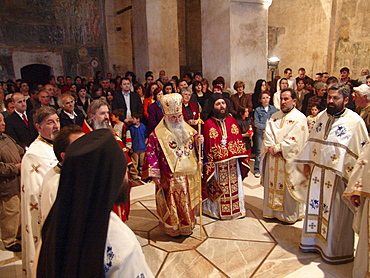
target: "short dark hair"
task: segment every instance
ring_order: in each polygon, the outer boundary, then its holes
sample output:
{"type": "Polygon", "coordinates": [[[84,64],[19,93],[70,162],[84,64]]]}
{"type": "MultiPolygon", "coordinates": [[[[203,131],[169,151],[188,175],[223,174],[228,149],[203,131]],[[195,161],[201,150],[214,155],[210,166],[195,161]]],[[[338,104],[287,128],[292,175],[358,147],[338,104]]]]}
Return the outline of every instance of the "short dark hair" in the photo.
{"type": "Polygon", "coordinates": [[[62,162],[63,160],[61,156],[61,153],[66,151],[67,147],[71,144],[69,137],[70,135],[80,133],[84,133],[81,127],[77,125],[72,124],[64,127],[60,130],[56,136],[53,141],[53,149],[56,156],[59,162],[62,162]]]}
{"type": "Polygon", "coordinates": [[[142,117],[142,114],[138,112],[132,112],[131,116],[134,118],[140,119],[141,121],[142,117]]]}
{"type": "Polygon", "coordinates": [[[366,79],[370,78],[370,75],[368,75],[367,74],[366,79]]]}
{"type": "Polygon", "coordinates": [[[346,72],[350,73],[350,71],[348,67],[344,67],[340,69],[340,73],[344,72],[342,71],[348,71],[346,72]]]}
{"type": "Polygon", "coordinates": [[[291,68],[286,68],[284,71],[285,75],[288,71],[292,71],[292,69],[291,68]]]}
{"type": "Polygon", "coordinates": [[[282,90],[281,93],[281,94],[288,91],[292,94],[291,95],[292,99],[297,99],[297,95],[295,91],[291,88],[286,88],[282,90]]]}
{"type": "Polygon", "coordinates": [[[123,122],[125,120],[124,111],[123,109],[116,109],[112,111],[112,114],[117,117],[119,118],[119,120],[123,122]]]}
{"type": "Polygon", "coordinates": [[[327,79],[326,84],[338,83],[338,81],[337,77],[333,76],[331,76],[327,79]]]}
{"type": "Polygon", "coordinates": [[[298,71],[305,71],[305,68],[301,67],[301,69],[300,67],[298,71]]]}

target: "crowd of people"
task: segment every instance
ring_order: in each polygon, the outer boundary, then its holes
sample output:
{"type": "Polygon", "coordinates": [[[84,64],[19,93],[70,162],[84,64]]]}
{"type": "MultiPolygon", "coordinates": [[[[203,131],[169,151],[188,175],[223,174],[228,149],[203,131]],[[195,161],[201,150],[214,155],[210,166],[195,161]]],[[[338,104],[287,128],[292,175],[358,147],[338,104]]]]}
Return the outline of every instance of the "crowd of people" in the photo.
{"type": "MultiPolygon", "coordinates": [[[[116,217],[124,222],[128,219],[130,204],[130,186],[153,180],[156,188],[156,201],[160,227],[170,236],[189,236],[194,229],[199,208],[206,215],[219,219],[232,219],[244,217],[246,213],[242,181],[248,175],[252,156],[254,160],[253,176],[260,179],[264,189],[263,216],[290,224],[304,218],[303,233],[300,248],[303,252],[319,252],[325,261],[331,263],[343,263],[353,260],[354,234],[351,224],[354,216],[361,243],[368,240],[368,228],[365,223],[368,209],[369,184],[365,181],[368,167],[362,149],[369,152],[370,110],[370,72],[364,68],[359,79],[350,79],[350,69],[343,67],[338,78],[327,73],[317,73],[313,79],[307,76],[304,68],[300,68],[295,79],[291,68],[285,68],[283,78],[278,77],[272,82],[258,79],[253,92],[247,92],[244,81],[236,81],[230,90],[222,76],[215,78],[210,84],[201,72],[187,73],[180,79],[174,75],[170,80],[162,69],[156,81],[152,72],[147,72],[143,84],[137,82],[135,72],[126,72],[125,76],[113,78],[109,72],[105,77],[99,71],[94,78],[51,76],[48,84],[30,84],[21,80],[0,82],[1,181],[0,186],[1,205],[0,218],[2,240],[6,249],[15,252],[22,251],[23,271],[28,278],[34,273],[50,278],[51,271],[61,272],[61,262],[72,265],[64,271],[69,275],[83,271],[66,257],[77,259],[72,253],[85,253],[77,245],[89,244],[89,232],[81,232],[88,227],[93,232],[90,221],[102,220],[101,239],[102,268],[108,276],[127,270],[121,261],[112,260],[113,251],[123,249],[112,231],[125,233],[128,239],[135,238],[124,224],[117,224],[116,217]],[[104,214],[95,208],[104,198],[90,196],[94,186],[98,186],[94,171],[101,168],[109,176],[127,172],[125,180],[99,176],[100,182],[111,185],[109,207],[104,214]],[[84,220],[78,231],[82,244],[70,240],[71,251],[64,247],[58,232],[70,236],[74,233],[65,227],[68,221],[79,221],[79,217],[84,220]],[[121,168],[108,169],[104,162],[108,165],[115,156],[107,157],[103,153],[115,153],[101,143],[103,137],[106,142],[115,141],[122,150],[123,160],[121,168]],[[72,162],[79,155],[87,160],[81,164],[72,162]],[[74,197],[68,206],[64,202],[68,194],[74,197]],[[74,171],[74,167],[82,167],[88,171],[74,171]],[[79,181],[87,186],[77,190],[79,181]],[[68,171],[64,169],[64,160],[68,161],[68,171]],[[81,214],[72,214],[74,206],[81,214]],[[108,129],[111,137],[101,132],[108,129]],[[115,217],[108,215],[112,209],[115,213],[115,217]],[[36,261],[43,262],[39,268],[36,261]]],[[[132,273],[151,277],[138,243],[134,241],[136,269],[132,273]]],[[[354,272],[359,277],[368,271],[368,253],[364,247],[357,253],[354,272]]]]}

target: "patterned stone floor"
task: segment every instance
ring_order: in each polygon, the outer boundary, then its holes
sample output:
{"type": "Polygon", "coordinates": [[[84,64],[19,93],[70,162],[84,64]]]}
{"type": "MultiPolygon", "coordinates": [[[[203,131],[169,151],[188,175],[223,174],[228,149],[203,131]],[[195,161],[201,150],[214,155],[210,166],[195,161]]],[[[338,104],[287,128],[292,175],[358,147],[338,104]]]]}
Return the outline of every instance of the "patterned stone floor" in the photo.
{"type": "MultiPolygon", "coordinates": [[[[159,227],[155,206],[154,193],[154,185],[150,183],[132,188],[131,196],[132,202],[130,218],[127,224],[136,234],[153,274],[157,277],[257,277],[265,278],[270,277],[327,277],[351,277],[352,263],[341,265],[329,265],[323,262],[317,254],[309,254],[301,253],[298,248],[302,227],[302,220],[293,225],[284,225],[277,221],[262,219],[262,208],[263,188],[259,185],[259,181],[250,174],[244,181],[244,191],[246,198],[247,216],[241,219],[222,221],[203,216],[202,238],[200,234],[200,228],[198,224],[191,236],[173,238],[165,235],[159,227]]],[[[0,277],[21,277],[21,254],[16,254],[5,250],[0,243],[0,277]]]]}

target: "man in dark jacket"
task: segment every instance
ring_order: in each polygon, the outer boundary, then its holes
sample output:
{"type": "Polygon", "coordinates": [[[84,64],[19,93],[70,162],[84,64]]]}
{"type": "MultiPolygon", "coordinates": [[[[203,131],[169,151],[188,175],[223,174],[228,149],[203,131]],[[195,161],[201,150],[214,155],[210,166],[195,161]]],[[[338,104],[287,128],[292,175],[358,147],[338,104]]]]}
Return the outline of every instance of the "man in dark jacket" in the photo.
{"type": "Polygon", "coordinates": [[[75,108],[75,100],[73,96],[67,93],[66,93],[61,96],[59,101],[59,105],[62,109],[59,114],[61,128],[62,128],[69,125],[74,124],[81,126],[82,126],[85,117],[84,116],[81,110],[77,108],[75,108]]]}
{"type": "Polygon", "coordinates": [[[20,180],[21,158],[24,152],[22,148],[10,137],[4,133],[5,129],[4,115],[0,114],[0,218],[1,236],[5,249],[14,252],[21,252],[21,247],[16,238],[20,236],[20,180]]]}

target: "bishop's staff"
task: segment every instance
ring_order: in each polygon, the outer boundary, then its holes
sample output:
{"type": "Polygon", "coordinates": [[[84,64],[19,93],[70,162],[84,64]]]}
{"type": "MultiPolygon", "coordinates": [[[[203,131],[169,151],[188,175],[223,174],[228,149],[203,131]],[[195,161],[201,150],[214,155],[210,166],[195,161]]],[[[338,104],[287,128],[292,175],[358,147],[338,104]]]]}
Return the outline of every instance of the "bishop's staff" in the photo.
{"type": "MultiPolygon", "coordinates": [[[[203,160],[203,143],[199,143],[198,146],[198,165],[200,178],[199,185],[199,206],[200,232],[200,238],[202,238],[202,180],[203,174],[202,176],[203,170],[202,172],[203,160]]],[[[198,130],[199,137],[201,134],[201,125],[205,123],[201,120],[200,114],[200,112],[197,120],[198,130]]]]}

